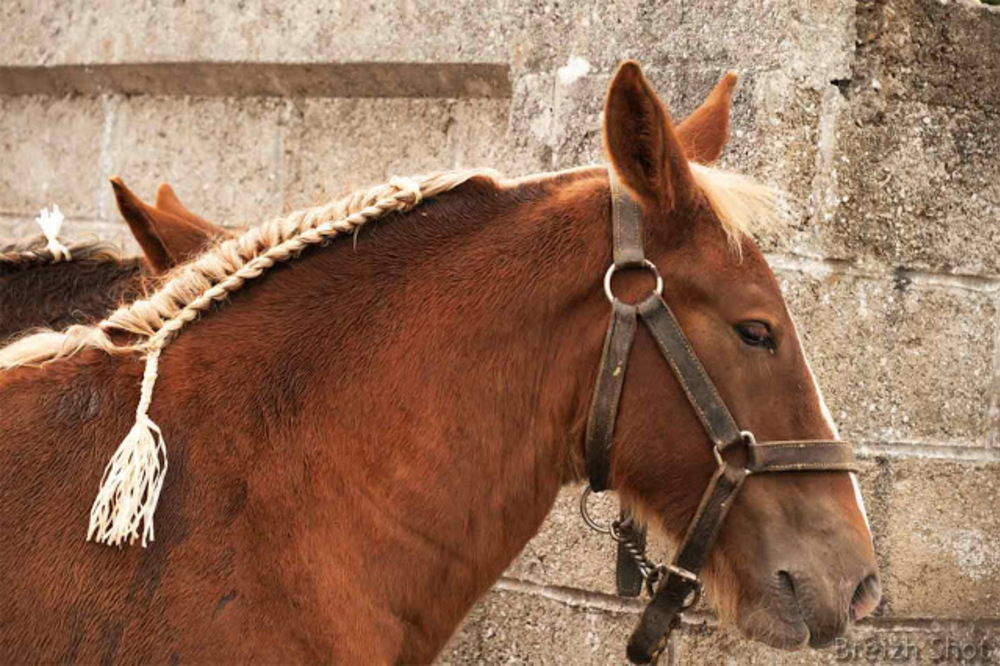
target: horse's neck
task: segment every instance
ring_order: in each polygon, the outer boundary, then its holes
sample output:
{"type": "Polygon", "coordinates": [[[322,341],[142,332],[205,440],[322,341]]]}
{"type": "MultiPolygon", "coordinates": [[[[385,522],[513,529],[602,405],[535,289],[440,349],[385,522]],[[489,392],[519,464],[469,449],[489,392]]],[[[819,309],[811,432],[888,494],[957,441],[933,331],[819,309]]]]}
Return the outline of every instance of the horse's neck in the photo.
{"type": "Polygon", "coordinates": [[[21,332],[40,327],[59,329],[75,324],[100,320],[119,303],[131,300],[141,295],[146,274],[143,265],[137,261],[76,261],[28,264],[19,269],[0,271],[0,346],[21,332]]]}
{"type": "MultiPolygon", "coordinates": [[[[600,347],[604,315],[598,299],[603,237],[599,212],[592,211],[594,230],[575,229],[576,222],[523,218],[544,213],[546,205],[519,192],[493,193],[470,205],[464,192],[418,209],[407,219],[389,221],[361,232],[356,251],[348,241],[317,250],[267,277],[268,286],[238,294],[222,313],[210,314],[174,343],[176,356],[204,355],[195,348],[209,340],[231,347],[230,354],[186,384],[217,405],[206,434],[232,428],[247,448],[247,475],[265,485],[295,490],[292,520],[326,546],[319,559],[333,568],[357,565],[360,553],[373,552],[353,577],[361,589],[391,613],[408,616],[425,647],[408,657],[416,659],[432,652],[537,530],[563,482],[575,469],[592,366],[600,347]]],[[[175,389],[158,386],[160,396],[175,389]]],[[[160,375],[169,382],[169,364],[160,375]]]]}

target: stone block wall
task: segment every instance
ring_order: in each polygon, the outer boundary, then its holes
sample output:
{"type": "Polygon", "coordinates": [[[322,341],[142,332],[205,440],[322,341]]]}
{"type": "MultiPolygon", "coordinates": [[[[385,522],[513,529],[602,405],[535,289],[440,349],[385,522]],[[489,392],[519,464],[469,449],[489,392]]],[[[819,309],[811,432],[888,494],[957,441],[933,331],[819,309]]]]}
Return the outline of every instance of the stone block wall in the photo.
{"type": "MultiPolygon", "coordinates": [[[[605,87],[618,61],[630,57],[640,60],[676,119],[693,109],[727,68],[740,71],[732,139],[722,164],[775,184],[787,192],[796,223],[785,237],[762,239],[804,335],[806,348],[843,436],[859,441],[865,469],[862,480],[883,574],[884,602],[852,637],[851,648],[914,645],[911,663],[932,663],[948,638],[964,645],[987,640],[1000,656],[1000,55],[1000,10],[971,0],[501,0],[492,4],[414,0],[382,3],[252,0],[209,2],[6,0],[0,11],[0,237],[35,233],[31,220],[41,207],[57,202],[69,217],[66,236],[95,234],[134,247],[118,219],[107,178],[118,173],[141,196],[151,198],[157,182],[169,181],[192,210],[226,224],[248,224],[395,175],[453,167],[492,166],[513,175],[601,161],[600,115],[605,87]],[[578,78],[565,76],[570,59],[578,60],[578,78]]],[[[576,488],[566,490],[542,530],[456,634],[440,663],[622,664],[623,646],[641,606],[614,597],[611,545],[586,530],[576,514],[576,488]]],[[[670,644],[669,663],[825,663],[845,660],[836,650],[784,654],[738,639],[703,612],[689,619],[670,644]]]]}

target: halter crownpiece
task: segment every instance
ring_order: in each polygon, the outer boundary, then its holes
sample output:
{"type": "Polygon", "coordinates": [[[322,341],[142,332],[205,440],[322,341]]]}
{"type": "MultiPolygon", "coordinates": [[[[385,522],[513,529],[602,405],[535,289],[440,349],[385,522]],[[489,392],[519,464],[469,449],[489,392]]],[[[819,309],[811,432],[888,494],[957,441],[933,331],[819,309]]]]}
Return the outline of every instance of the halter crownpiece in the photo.
{"type": "MultiPolygon", "coordinates": [[[[613,537],[632,553],[638,571],[650,589],[660,582],[628,642],[627,653],[630,662],[641,664],[656,662],[682,612],[696,603],[702,591],[700,573],[728,513],[747,475],[789,471],[857,471],[857,467],[851,443],[827,440],[781,441],[758,443],[752,433],[740,429],[662,296],[663,282],[655,265],[644,257],[640,208],[609,168],[612,202],[614,260],[605,277],[605,290],[613,307],[590,409],[585,436],[586,470],[590,481],[580,505],[586,516],[586,497],[591,493],[609,489],[611,448],[630,351],[641,319],[683,390],[708,435],[718,467],[710,479],[672,563],[663,568],[651,567],[636,543],[645,538],[625,519],[615,522],[610,530],[613,537]],[[616,270],[643,269],[653,273],[657,286],[646,298],[634,305],[618,300],[611,290],[611,279],[616,270]],[[735,450],[746,452],[746,464],[736,464],[735,450]],[[625,526],[641,536],[626,536],[621,532],[625,526]]],[[[625,577],[619,570],[619,588],[625,577]]]]}

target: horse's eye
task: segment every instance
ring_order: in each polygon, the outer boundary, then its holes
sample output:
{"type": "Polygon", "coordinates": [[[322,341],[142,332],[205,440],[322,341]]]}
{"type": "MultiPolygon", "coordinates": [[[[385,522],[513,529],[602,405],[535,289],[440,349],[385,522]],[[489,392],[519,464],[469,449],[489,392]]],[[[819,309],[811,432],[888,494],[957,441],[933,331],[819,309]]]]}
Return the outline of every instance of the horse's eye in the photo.
{"type": "Polygon", "coordinates": [[[734,328],[743,342],[749,346],[763,348],[774,351],[774,342],[770,328],[767,324],[757,321],[737,323],[734,328]]]}

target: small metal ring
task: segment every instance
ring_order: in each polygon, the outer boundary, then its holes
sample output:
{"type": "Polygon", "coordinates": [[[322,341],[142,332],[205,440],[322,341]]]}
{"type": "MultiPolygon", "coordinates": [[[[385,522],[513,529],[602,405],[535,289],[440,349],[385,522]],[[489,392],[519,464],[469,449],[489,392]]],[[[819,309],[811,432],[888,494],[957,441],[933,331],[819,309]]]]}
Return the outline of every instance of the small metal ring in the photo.
{"type": "Polygon", "coordinates": [[[753,446],[757,444],[754,434],[750,431],[746,430],[741,430],[740,434],[743,439],[744,443],[748,446],[753,446]]]}
{"type": "MultiPolygon", "coordinates": [[[[654,293],[662,296],[664,284],[662,278],[655,265],[649,259],[644,259],[641,267],[652,272],[655,278],[656,282],[654,293]]],[[[607,297],[610,302],[614,302],[615,297],[611,289],[611,281],[614,274],[619,268],[616,264],[612,263],[604,277],[604,290],[607,297]]]]}
{"type": "Polygon", "coordinates": [[[588,500],[593,490],[589,485],[585,487],[580,500],[580,512],[583,519],[588,526],[593,530],[599,533],[614,536],[610,527],[604,527],[600,525],[589,515],[588,508],[588,500]]]}

